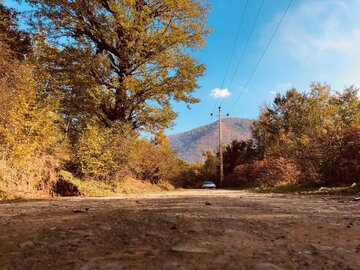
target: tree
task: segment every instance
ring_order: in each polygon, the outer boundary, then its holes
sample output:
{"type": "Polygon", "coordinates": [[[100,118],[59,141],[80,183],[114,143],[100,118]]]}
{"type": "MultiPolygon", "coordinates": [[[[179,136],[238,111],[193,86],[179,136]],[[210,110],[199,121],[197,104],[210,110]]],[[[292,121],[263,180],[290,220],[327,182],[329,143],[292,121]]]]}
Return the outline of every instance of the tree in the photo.
{"type": "Polygon", "coordinates": [[[20,14],[13,9],[6,8],[0,1],[0,42],[4,45],[8,47],[16,56],[19,60],[23,60],[25,56],[31,51],[31,40],[28,32],[24,31],[18,29],[18,15],[20,14]]]}
{"type": "Polygon", "coordinates": [[[14,102],[15,102],[17,93],[18,93],[20,86],[20,82],[19,77],[23,75],[24,71],[23,67],[19,61],[14,57],[13,53],[6,44],[0,42],[0,127],[4,126],[14,102]]]}
{"type": "Polygon", "coordinates": [[[249,163],[258,158],[259,155],[256,143],[252,140],[245,141],[241,141],[233,140],[230,144],[225,147],[223,155],[224,157],[224,172],[226,176],[232,173],[237,165],[249,163]]]}
{"type": "Polygon", "coordinates": [[[348,181],[355,181],[351,171],[357,171],[357,157],[351,158],[357,150],[358,139],[358,128],[360,116],[360,101],[357,89],[353,86],[346,89],[341,93],[331,94],[331,87],[325,84],[311,83],[309,93],[300,93],[294,89],[288,91],[283,95],[278,95],[274,100],[273,106],[264,107],[259,119],[255,121],[252,131],[260,149],[269,159],[284,157],[292,162],[296,161],[296,165],[301,169],[302,181],[318,181],[322,179],[329,182],[332,178],[339,182],[341,175],[348,177],[348,181]],[[348,157],[347,153],[352,153],[348,157]]]}
{"type": "Polygon", "coordinates": [[[206,14],[209,6],[202,0],[79,0],[75,1],[55,0],[26,0],[36,8],[37,25],[48,34],[48,42],[59,45],[62,50],[56,71],[64,73],[73,78],[63,88],[68,96],[75,98],[88,90],[87,85],[92,85],[84,102],[91,99],[96,101],[92,110],[97,119],[105,126],[111,126],[111,122],[118,121],[131,124],[133,128],[155,132],[169,126],[176,115],[169,103],[173,100],[190,104],[198,101],[191,95],[197,87],[197,78],[203,74],[204,66],[196,61],[188,52],[201,48],[209,31],[206,27],[206,14]],[[80,82],[85,82],[85,87],[79,87],[80,82]]]}
{"type": "Polygon", "coordinates": [[[62,121],[58,113],[59,99],[55,96],[48,95],[44,90],[45,88],[36,67],[26,60],[21,61],[16,58],[16,54],[6,45],[0,43],[0,74],[2,75],[0,79],[0,146],[4,147],[3,156],[20,159],[25,158],[31,159],[40,155],[51,154],[63,139],[62,133],[60,129],[62,121]]]}
{"type": "Polygon", "coordinates": [[[219,160],[217,156],[211,151],[208,150],[203,154],[206,159],[201,172],[202,176],[204,179],[205,180],[210,180],[212,179],[217,180],[218,177],[217,177],[219,169],[218,170],[219,164],[219,160]]]}
{"type": "Polygon", "coordinates": [[[281,148],[283,156],[287,154],[285,150],[288,149],[291,155],[294,149],[289,149],[289,146],[304,145],[311,139],[321,137],[336,126],[336,120],[338,113],[338,107],[334,105],[333,98],[330,86],[318,83],[311,83],[309,93],[300,93],[294,89],[289,90],[283,95],[277,95],[274,100],[273,105],[265,107],[260,115],[259,120],[255,122],[252,129],[253,137],[257,140],[260,149],[266,150],[269,154],[269,151],[278,152],[281,148]]]}
{"type": "Polygon", "coordinates": [[[337,120],[338,124],[343,128],[352,127],[350,126],[360,125],[360,94],[359,89],[354,86],[350,86],[350,87],[346,89],[341,93],[337,93],[336,97],[334,98],[333,102],[338,108],[337,120]]]}
{"type": "Polygon", "coordinates": [[[354,126],[352,127],[343,129],[339,132],[331,132],[323,138],[319,139],[319,143],[323,149],[321,166],[320,170],[323,177],[323,182],[330,184],[338,183],[349,184],[360,181],[360,126],[354,126]]]}
{"type": "Polygon", "coordinates": [[[21,79],[27,76],[28,67],[22,63],[25,57],[31,50],[31,45],[29,33],[18,29],[18,13],[14,9],[10,9],[4,6],[0,0],[0,128],[4,125],[12,106],[16,102],[16,97],[21,87],[21,79]]]}
{"type": "Polygon", "coordinates": [[[7,154],[12,158],[22,159],[26,158],[31,159],[40,156],[48,155],[59,156],[59,152],[64,153],[63,149],[59,151],[60,146],[64,147],[62,134],[60,128],[61,119],[56,112],[57,105],[56,100],[39,95],[38,89],[35,86],[36,81],[32,74],[30,69],[22,82],[21,89],[16,97],[16,101],[11,108],[7,119],[5,123],[3,132],[7,149],[7,154]]]}

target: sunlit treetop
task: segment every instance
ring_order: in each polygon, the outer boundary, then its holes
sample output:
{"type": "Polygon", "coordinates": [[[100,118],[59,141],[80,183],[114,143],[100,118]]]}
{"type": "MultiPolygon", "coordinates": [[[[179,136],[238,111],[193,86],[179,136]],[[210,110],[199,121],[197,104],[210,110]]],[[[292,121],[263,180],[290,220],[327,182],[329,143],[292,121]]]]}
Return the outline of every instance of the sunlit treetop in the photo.
{"type": "Polygon", "coordinates": [[[98,89],[91,92],[99,100],[95,108],[98,118],[106,125],[110,125],[112,121],[130,122],[134,129],[141,129],[151,131],[161,130],[169,126],[176,116],[170,104],[171,100],[190,104],[197,101],[191,94],[198,88],[197,79],[204,73],[204,65],[197,62],[189,52],[203,47],[208,30],[206,23],[208,7],[207,1],[193,0],[102,0],[98,1],[88,0],[67,1],[63,0],[27,0],[35,9],[35,14],[32,21],[38,32],[46,33],[47,41],[56,45],[69,55],[70,50],[74,57],[67,55],[66,70],[72,74],[79,73],[79,69],[71,70],[74,66],[81,66],[81,75],[91,79],[93,86],[98,89]]]}

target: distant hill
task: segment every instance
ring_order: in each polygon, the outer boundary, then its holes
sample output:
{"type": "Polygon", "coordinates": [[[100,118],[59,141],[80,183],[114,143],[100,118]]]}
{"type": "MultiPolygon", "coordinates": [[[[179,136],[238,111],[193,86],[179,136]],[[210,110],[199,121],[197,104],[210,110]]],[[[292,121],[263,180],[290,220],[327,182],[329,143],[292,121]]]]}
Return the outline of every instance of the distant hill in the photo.
{"type": "MultiPolygon", "coordinates": [[[[207,150],[217,151],[218,147],[218,120],[216,122],[190,130],[186,132],[169,136],[169,140],[171,147],[178,153],[178,157],[191,163],[200,161],[204,161],[203,153],[207,150]]],[[[223,144],[229,144],[233,140],[245,140],[251,138],[251,131],[250,131],[253,120],[249,119],[235,118],[223,118],[223,144]]]]}

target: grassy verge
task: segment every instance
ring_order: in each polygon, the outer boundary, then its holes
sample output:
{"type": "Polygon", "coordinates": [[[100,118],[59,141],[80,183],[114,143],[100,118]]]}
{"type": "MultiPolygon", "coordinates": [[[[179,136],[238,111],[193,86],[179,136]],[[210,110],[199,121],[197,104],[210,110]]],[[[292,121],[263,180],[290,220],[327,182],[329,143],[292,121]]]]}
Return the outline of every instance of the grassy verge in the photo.
{"type": "Polygon", "coordinates": [[[70,173],[66,171],[61,171],[60,173],[62,180],[64,184],[68,184],[67,188],[71,188],[74,194],[64,194],[69,196],[74,195],[89,196],[93,197],[106,196],[110,196],[118,194],[137,194],[153,192],[168,191],[176,189],[170,183],[166,182],[161,182],[156,185],[138,180],[130,178],[129,177],[121,180],[110,183],[105,183],[100,181],[88,180],[81,180],[75,177],[70,173]]]}
{"type": "Polygon", "coordinates": [[[262,186],[254,188],[252,189],[256,192],[260,192],[267,193],[265,192],[278,193],[297,193],[314,192],[319,189],[318,187],[311,185],[291,185],[279,184],[272,187],[264,186],[262,186]]]}
{"type": "Polygon", "coordinates": [[[15,190],[0,189],[0,201],[4,200],[40,198],[47,198],[51,196],[74,196],[97,197],[113,196],[119,194],[139,194],[174,190],[176,188],[168,182],[164,181],[155,185],[148,182],[133,179],[129,177],[120,180],[107,183],[101,181],[89,180],[82,180],[75,177],[68,171],[61,171],[58,176],[58,180],[54,184],[52,188],[49,188],[50,191],[38,190],[34,189],[25,191],[15,190]]]}
{"type": "Polygon", "coordinates": [[[299,185],[288,185],[280,184],[272,187],[263,187],[265,186],[257,187],[252,189],[253,191],[261,193],[261,192],[266,193],[266,192],[271,193],[291,193],[312,194],[319,194],[342,195],[360,195],[360,186],[359,184],[354,187],[322,187],[318,185],[311,185],[307,184],[299,185]]]}
{"type": "Polygon", "coordinates": [[[0,200],[2,200],[9,199],[9,195],[5,192],[1,190],[0,191],[0,200]]]}
{"type": "Polygon", "coordinates": [[[21,196],[16,194],[11,194],[6,192],[2,190],[0,190],[0,201],[3,200],[8,200],[21,199],[21,196]]]}

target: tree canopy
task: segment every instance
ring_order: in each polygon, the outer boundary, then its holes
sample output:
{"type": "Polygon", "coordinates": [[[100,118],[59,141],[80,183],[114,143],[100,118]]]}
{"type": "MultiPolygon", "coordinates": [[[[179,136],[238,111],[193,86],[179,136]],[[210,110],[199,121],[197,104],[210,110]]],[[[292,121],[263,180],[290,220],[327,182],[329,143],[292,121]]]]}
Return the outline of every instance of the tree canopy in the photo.
{"type": "Polygon", "coordinates": [[[13,9],[5,7],[0,0],[0,42],[10,48],[16,56],[17,58],[22,59],[31,51],[31,41],[29,33],[23,30],[19,30],[19,26],[18,17],[19,13],[13,9]]]}
{"type": "MultiPolygon", "coordinates": [[[[209,30],[206,26],[206,16],[208,8],[206,1],[194,0],[87,0],[70,1],[60,0],[26,0],[36,8],[33,24],[37,26],[38,32],[46,35],[46,41],[60,48],[51,62],[55,73],[63,73],[65,83],[62,87],[67,97],[82,103],[95,118],[105,126],[111,126],[111,122],[118,121],[131,124],[133,128],[156,132],[169,126],[176,116],[171,105],[171,100],[190,104],[198,101],[191,95],[198,86],[196,79],[204,73],[204,66],[191,55],[190,50],[196,50],[202,47],[209,30]]],[[[79,119],[84,112],[82,111],[70,117],[79,119]]],[[[80,104],[72,104],[76,107],[80,104]]]]}

